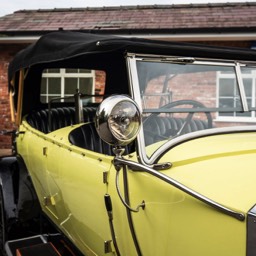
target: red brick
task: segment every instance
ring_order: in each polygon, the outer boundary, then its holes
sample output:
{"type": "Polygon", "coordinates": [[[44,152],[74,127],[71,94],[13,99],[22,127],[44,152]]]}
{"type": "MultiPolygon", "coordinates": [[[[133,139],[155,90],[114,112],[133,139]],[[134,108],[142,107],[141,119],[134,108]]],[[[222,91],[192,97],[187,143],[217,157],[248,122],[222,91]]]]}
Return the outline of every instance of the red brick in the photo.
{"type": "MultiPolygon", "coordinates": [[[[11,60],[16,53],[23,48],[24,48],[24,45],[2,45],[0,49],[0,103],[0,131],[5,130],[13,130],[15,126],[11,123],[10,112],[9,102],[8,87],[8,76],[7,78],[8,65],[11,60]]],[[[5,148],[10,148],[11,146],[11,136],[1,135],[0,136],[0,149],[5,148]]]]}

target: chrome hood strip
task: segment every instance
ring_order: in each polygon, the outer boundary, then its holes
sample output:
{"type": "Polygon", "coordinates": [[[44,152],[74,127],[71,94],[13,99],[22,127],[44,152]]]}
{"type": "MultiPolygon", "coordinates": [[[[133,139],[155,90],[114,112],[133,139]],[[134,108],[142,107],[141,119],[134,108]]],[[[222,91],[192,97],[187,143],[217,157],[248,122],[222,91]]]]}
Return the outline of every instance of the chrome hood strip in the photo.
{"type": "Polygon", "coordinates": [[[125,165],[129,167],[133,170],[143,171],[148,173],[156,177],[177,188],[195,198],[201,201],[222,212],[241,221],[244,221],[245,217],[243,213],[237,212],[218,203],[212,200],[193,190],[184,185],[168,176],[164,174],[149,167],[139,164],[139,163],[128,160],[119,157],[115,157],[114,161],[114,165],[116,166],[125,165]]]}

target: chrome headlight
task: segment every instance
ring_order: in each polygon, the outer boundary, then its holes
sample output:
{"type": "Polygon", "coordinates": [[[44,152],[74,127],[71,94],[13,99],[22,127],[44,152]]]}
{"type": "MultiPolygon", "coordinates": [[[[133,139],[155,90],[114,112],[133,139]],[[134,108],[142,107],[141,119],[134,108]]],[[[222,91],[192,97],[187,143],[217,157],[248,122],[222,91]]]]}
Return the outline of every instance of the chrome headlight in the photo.
{"type": "Polygon", "coordinates": [[[102,102],[99,107],[96,113],[96,128],[101,138],[102,139],[109,144],[119,146],[127,145],[128,144],[135,139],[139,131],[141,124],[141,114],[137,105],[132,99],[126,96],[118,95],[109,97],[102,102]]]}

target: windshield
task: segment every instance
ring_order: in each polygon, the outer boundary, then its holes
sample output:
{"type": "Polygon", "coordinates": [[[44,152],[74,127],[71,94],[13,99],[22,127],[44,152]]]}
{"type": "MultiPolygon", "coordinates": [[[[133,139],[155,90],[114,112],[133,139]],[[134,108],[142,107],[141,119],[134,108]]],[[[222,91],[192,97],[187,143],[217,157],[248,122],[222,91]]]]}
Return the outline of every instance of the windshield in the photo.
{"type": "Polygon", "coordinates": [[[139,89],[134,91],[134,98],[141,106],[143,114],[143,142],[145,146],[147,158],[149,157],[159,148],[167,142],[183,135],[214,128],[238,126],[251,125],[255,125],[256,121],[255,114],[255,100],[256,90],[255,86],[256,78],[256,68],[241,63],[201,60],[196,60],[192,58],[179,58],[175,57],[161,58],[143,58],[139,57],[134,63],[136,67],[138,85],[139,89]]]}

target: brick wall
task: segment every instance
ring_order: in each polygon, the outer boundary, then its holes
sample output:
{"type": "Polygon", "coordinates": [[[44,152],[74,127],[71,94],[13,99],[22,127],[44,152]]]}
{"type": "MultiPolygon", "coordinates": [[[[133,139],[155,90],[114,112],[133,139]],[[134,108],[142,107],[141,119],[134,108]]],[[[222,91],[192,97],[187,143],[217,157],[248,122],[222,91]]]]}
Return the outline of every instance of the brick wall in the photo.
{"type": "MultiPolygon", "coordinates": [[[[7,76],[9,62],[10,62],[15,54],[19,51],[25,47],[25,45],[14,45],[2,44],[4,45],[0,45],[0,131],[5,130],[11,130],[15,127],[14,126],[11,122],[10,113],[9,101],[8,88],[8,74],[7,76]]],[[[10,148],[11,146],[11,137],[9,136],[4,135],[0,135],[0,149],[10,148]]]]}
{"type": "Polygon", "coordinates": [[[104,95],[105,85],[106,79],[106,75],[105,71],[100,71],[98,69],[95,73],[95,94],[104,95]]]}

